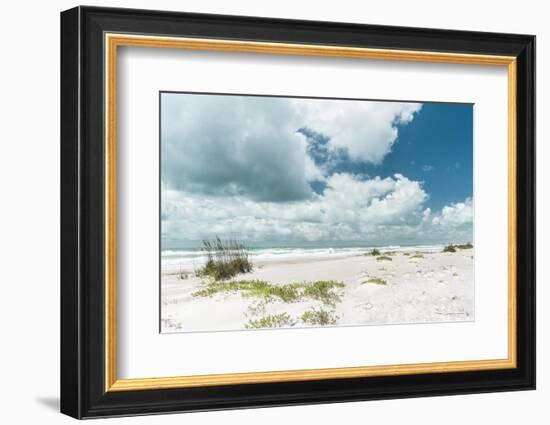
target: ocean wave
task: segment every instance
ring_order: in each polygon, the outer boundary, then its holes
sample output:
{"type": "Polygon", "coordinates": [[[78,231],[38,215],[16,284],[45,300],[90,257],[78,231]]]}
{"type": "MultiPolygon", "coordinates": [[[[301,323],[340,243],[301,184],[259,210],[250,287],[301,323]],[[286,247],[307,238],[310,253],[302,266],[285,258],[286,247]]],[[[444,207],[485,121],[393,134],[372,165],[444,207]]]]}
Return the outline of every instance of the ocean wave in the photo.
{"type": "MultiPolygon", "coordinates": [[[[431,245],[409,246],[389,245],[391,246],[373,247],[352,247],[344,248],[340,247],[334,248],[330,247],[310,248],[253,248],[249,250],[249,254],[252,261],[265,263],[274,261],[313,258],[334,257],[334,258],[364,253],[376,248],[382,253],[392,251],[396,252],[419,251],[437,251],[443,248],[441,245],[431,245]]],[[[198,270],[206,261],[206,256],[204,252],[198,249],[168,249],[161,252],[162,271],[179,270],[198,270]]]]}

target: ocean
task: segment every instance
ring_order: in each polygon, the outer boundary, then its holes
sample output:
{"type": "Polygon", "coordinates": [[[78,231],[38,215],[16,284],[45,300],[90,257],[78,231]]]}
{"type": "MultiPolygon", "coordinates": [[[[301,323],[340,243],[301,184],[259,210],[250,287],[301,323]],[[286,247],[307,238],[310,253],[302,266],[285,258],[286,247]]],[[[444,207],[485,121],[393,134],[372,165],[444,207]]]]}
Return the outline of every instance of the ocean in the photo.
{"type": "MultiPolygon", "coordinates": [[[[286,245],[269,246],[263,244],[248,248],[250,258],[253,263],[263,263],[314,258],[335,258],[361,254],[376,248],[382,253],[390,251],[405,252],[410,251],[437,252],[441,250],[444,245],[419,245],[403,246],[399,245],[375,246],[355,244],[346,246],[337,242],[320,244],[304,243],[290,243],[286,245]]],[[[205,264],[206,257],[200,248],[194,248],[173,246],[169,248],[163,248],[161,252],[161,264],[162,272],[192,271],[197,270],[205,264]]]]}

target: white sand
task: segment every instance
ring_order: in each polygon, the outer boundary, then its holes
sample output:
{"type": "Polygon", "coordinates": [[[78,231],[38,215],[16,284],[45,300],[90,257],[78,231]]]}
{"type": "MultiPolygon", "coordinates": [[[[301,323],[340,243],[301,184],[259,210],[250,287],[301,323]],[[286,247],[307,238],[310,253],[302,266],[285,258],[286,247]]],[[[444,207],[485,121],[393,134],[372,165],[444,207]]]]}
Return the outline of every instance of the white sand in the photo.
{"type": "Polygon", "coordinates": [[[473,249],[466,249],[451,253],[422,253],[423,258],[412,258],[416,252],[391,254],[392,261],[380,261],[376,257],[353,254],[331,258],[330,254],[323,257],[293,259],[257,263],[252,273],[239,275],[234,279],[245,280],[259,279],[275,284],[285,284],[293,282],[311,282],[319,280],[333,280],[344,283],[346,287],[334,290],[342,297],[333,309],[315,300],[307,300],[291,303],[277,301],[267,303],[263,311],[250,311],[260,303],[258,298],[244,297],[239,292],[229,293],[218,293],[210,297],[192,297],[192,293],[204,288],[205,283],[190,270],[188,278],[181,279],[175,274],[162,275],[162,332],[215,331],[245,329],[245,324],[250,320],[256,320],[269,314],[289,313],[295,327],[309,326],[300,321],[300,315],[311,308],[329,310],[337,319],[336,325],[366,325],[437,322],[473,321],[474,314],[473,249]],[[386,281],[385,286],[368,282],[368,278],[379,278],[386,281]]]}

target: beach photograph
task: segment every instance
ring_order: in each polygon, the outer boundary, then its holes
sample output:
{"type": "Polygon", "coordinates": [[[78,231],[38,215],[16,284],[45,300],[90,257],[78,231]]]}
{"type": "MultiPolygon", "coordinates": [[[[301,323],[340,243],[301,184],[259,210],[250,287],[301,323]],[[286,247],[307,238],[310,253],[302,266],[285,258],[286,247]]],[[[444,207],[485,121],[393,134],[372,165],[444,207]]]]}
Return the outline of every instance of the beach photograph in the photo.
{"type": "Polygon", "coordinates": [[[473,104],[449,103],[174,92],[160,92],[160,333],[171,333],[306,328],[315,327],[393,325],[474,321],[474,272],[475,244],[473,236],[473,104]]]}

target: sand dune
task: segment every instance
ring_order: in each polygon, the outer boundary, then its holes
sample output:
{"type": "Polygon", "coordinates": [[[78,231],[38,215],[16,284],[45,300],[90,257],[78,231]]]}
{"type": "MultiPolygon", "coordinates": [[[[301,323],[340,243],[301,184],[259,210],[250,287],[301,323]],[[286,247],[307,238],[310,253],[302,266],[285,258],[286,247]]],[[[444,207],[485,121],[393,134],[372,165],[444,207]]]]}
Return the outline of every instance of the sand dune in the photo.
{"type": "Polygon", "coordinates": [[[356,253],[334,256],[329,254],[305,258],[286,258],[280,261],[256,262],[253,272],[236,276],[233,280],[261,280],[276,285],[324,280],[342,282],[345,286],[331,290],[339,300],[331,304],[305,296],[296,302],[284,302],[279,299],[266,300],[254,296],[244,297],[242,291],[221,291],[209,296],[197,296],[197,292],[204,288],[207,282],[195,276],[193,270],[181,271],[189,276],[181,279],[179,275],[172,273],[163,275],[161,281],[161,316],[163,332],[213,331],[246,329],[247,325],[262,323],[261,318],[278,317],[285,319],[284,327],[319,326],[303,320],[305,311],[325,311],[330,319],[329,325],[375,325],[408,323],[474,321],[473,249],[463,249],[453,253],[412,251],[382,254],[390,259],[356,253]]]}

